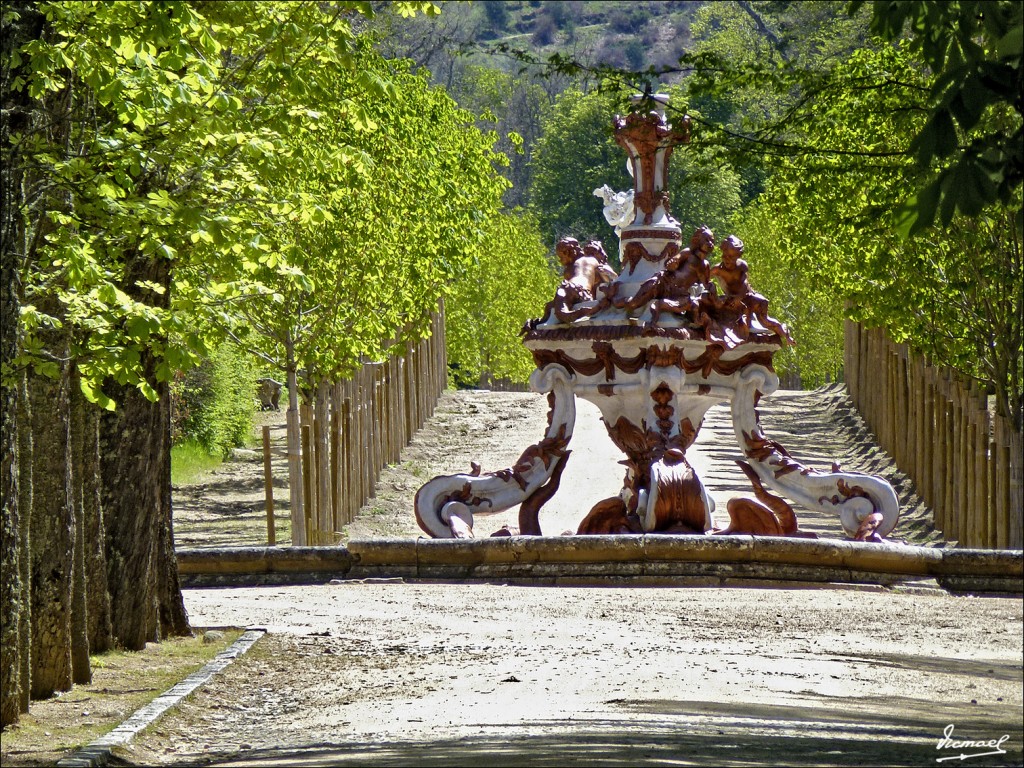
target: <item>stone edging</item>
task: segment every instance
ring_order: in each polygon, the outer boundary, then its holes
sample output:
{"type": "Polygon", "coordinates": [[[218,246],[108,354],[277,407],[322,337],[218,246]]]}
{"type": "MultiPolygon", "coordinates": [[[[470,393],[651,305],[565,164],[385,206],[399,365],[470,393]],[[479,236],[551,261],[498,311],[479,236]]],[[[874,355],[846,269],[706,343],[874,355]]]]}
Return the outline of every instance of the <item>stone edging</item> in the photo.
{"type": "Polygon", "coordinates": [[[885,543],[880,544],[831,539],[741,536],[713,537],[647,535],[621,536],[508,537],[464,540],[442,539],[360,539],[338,547],[248,547],[187,549],[176,553],[182,585],[194,587],[326,582],[335,579],[398,578],[428,580],[510,580],[562,584],[605,583],[710,586],[749,585],[751,581],[817,584],[872,584],[888,586],[931,579],[953,593],[1024,593],[1024,551],[945,549],[885,543]]]}
{"type": "Polygon", "coordinates": [[[111,731],[57,762],[58,768],[82,768],[108,765],[111,761],[114,748],[127,746],[140,732],[157,721],[169,710],[174,707],[251,648],[266,632],[262,629],[248,629],[229,647],[204,666],[135,712],[126,720],[111,731]]]}

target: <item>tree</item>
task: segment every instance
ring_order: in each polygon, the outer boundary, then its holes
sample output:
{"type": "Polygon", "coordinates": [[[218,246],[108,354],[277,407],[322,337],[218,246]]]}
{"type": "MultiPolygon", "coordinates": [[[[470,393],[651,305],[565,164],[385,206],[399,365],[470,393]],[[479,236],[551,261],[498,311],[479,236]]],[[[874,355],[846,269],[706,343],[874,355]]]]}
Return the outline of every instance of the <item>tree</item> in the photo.
{"type": "MultiPolygon", "coordinates": [[[[938,172],[920,191],[902,203],[903,230],[918,234],[934,222],[937,213],[942,224],[949,224],[957,212],[977,217],[988,204],[1013,205],[1024,180],[1024,133],[1022,117],[1022,57],[1024,53],[1024,6],[1011,0],[986,1],[968,0],[946,3],[906,0],[891,3],[878,0],[872,4],[871,31],[887,41],[899,40],[909,25],[909,47],[918,53],[935,76],[928,91],[927,118],[908,147],[920,164],[938,172]],[[991,120],[992,112],[1015,111],[1016,118],[991,120]]],[[[848,5],[851,16],[864,5],[864,0],[855,0],[848,5]]]]}
{"type": "Polygon", "coordinates": [[[23,14],[15,18],[12,8],[4,5],[0,43],[0,91],[3,95],[4,118],[0,124],[0,140],[3,146],[3,161],[0,165],[0,565],[3,575],[0,591],[0,724],[5,726],[18,720],[21,710],[22,666],[27,650],[20,637],[20,630],[30,609],[25,593],[22,576],[27,557],[21,546],[25,511],[20,507],[19,469],[19,431],[18,406],[21,377],[15,370],[19,349],[19,327],[20,305],[18,286],[19,265],[13,244],[18,226],[18,193],[22,180],[17,168],[10,162],[9,145],[11,134],[24,129],[28,108],[27,94],[13,92],[12,81],[17,74],[11,65],[13,52],[26,40],[35,37],[43,19],[27,7],[17,8],[23,14]]]}
{"type": "Polygon", "coordinates": [[[976,216],[955,215],[947,226],[935,226],[910,240],[901,238],[899,205],[907,190],[925,184],[930,171],[902,151],[929,117],[923,108],[931,83],[909,51],[886,47],[877,50],[865,49],[851,56],[833,76],[833,88],[813,109],[813,120],[800,121],[802,133],[793,137],[822,151],[779,163],[757,205],[749,210],[748,225],[775,232],[775,254],[784,272],[798,272],[832,293],[834,306],[846,303],[852,316],[873,325],[884,325],[896,341],[906,341],[938,363],[948,365],[987,384],[996,398],[997,410],[1020,428],[1024,353],[1021,313],[1022,282],[1020,189],[1008,204],[991,203],[976,216]],[[857,155],[842,154],[843,147],[859,146],[857,155]]]}
{"type": "Polygon", "coordinates": [[[481,246],[474,255],[474,263],[465,279],[456,282],[446,305],[446,337],[449,363],[456,385],[476,386],[482,375],[525,382],[535,367],[532,357],[520,341],[519,333],[527,319],[541,316],[544,305],[553,298],[560,277],[549,262],[536,219],[522,211],[514,211],[493,217],[486,223],[481,246]]]}
{"type": "Polygon", "coordinates": [[[488,221],[497,214],[506,184],[494,169],[504,158],[492,150],[496,135],[482,133],[473,126],[473,115],[461,109],[440,89],[430,87],[425,73],[412,74],[406,62],[387,61],[362,44],[353,53],[358,69],[335,74],[316,106],[317,123],[291,130],[294,199],[270,207],[276,218],[259,233],[259,255],[239,260],[234,270],[210,271],[202,261],[183,274],[188,313],[211,307],[210,321],[285,375],[289,383],[291,454],[297,455],[297,405],[321,385],[350,376],[364,361],[384,361],[394,348],[420,339],[439,300],[467,271],[488,221]],[[363,103],[363,121],[357,125],[343,119],[350,102],[363,103]],[[378,94],[366,86],[386,82],[378,94]]]}

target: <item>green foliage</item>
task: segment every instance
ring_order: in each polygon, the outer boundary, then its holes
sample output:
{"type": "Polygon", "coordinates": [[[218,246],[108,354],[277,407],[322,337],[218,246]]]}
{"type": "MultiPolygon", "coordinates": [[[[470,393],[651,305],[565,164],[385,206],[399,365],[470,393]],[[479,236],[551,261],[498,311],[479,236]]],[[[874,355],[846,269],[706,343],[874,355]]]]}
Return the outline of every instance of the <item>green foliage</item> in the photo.
{"type": "MultiPolygon", "coordinates": [[[[1020,247],[1021,205],[1020,194],[1007,205],[991,204],[975,217],[955,216],[947,227],[935,228],[910,241],[900,238],[900,203],[907,188],[921,183],[922,168],[899,149],[916,136],[927,114],[916,107],[930,82],[909,51],[886,47],[856,52],[832,76],[832,91],[814,109],[812,119],[800,123],[799,139],[820,151],[779,164],[757,204],[748,210],[747,226],[766,228],[776,245],[781,273],[769,279],[779,284],[809,282],[836,307],[846,304],[851,315],[871,325],[883,325],[896,340],[905,341],[934,360],[989,383],[1002,413],[1019,422],[1022,364],[1021,298],[1024,293],[1020,247]],[[843,154],[843,149],[855,144],[861,148],[857,155],[843,154]]],[[[806,321],[793,321],[798,343],[802,343],[806,321]]],[[[838,319],[826,314],[833,326],[838,338],[838,319]]],[[[800,312],[809,319],[812,307],[808,304],[800,312]]]]}
{"type": "MultiPolygon", "coordinates": [[[[244,290],[262,296],[274,293],[275,283],[304,281],[283,249],[295,242],[279,233],[313,228],[326,220],[326,202],[337,192],[333,187],[293,185],[291,179],[314,167],[322,179],[360,173],[365,166],[360,153],[318,140],[319,113],[311,106],[330,96],[338,129],[357,133],[375,128],[365,102],[394,95],[382,73],[356,69],[353,14],[370,10],[366,3],[335,3],[329,8],[307,3],[55,2],[37,6],[47,19],[46,34],[17,52],[15,87],[27,89],[38,105],[28,130],[11,136],[11,159],[29,175],[22,242],[25,362],[45,366],[48,352],[36,341],[36,329],[59,321],[74,330],[75,356],[87,395],[110,407],[102,392],[104,381],[136,386],[153,399],[157,381],[167,381],[208,353],[216,324],[197,318],[227,314],[238,270],[272,275],[267,285],[250,278],[244,290]],[[342,93],[331,88],[344,76],[352,86],[342,93]],[[41,311],[57,300],[60,311],[41,311]]],[[[431,11],[430,3],[397,3],[398,12],[431,11]]]]}
{"type": "Polygon", "coordinates": [[[546,242],[552,247],[562,236],[574,236],[580,240],[599,239],[608,244],[616,242],[614,232],[603,218],[601,201],[591,193],[605,183],[617,189],[631,187],[632,183],[626,169],[626,154],[616,145],[612,132],[612,116],[627,111],[628,106],[622,97],[595,92],[586,94],[574,88],[561,93],[552,108],[542,119],[542,134],[534,147],[533,178],[530,194],[530,207],[541,224],[546,242]]]}
{"type": "MultiPolygon", "coordinates": [[[[1024,133],[1022,129],[1022,58],[1024,54],[1024,6],[1014,0],[964,0],[946,3],[907,0],[872,3],[871,31],[888,41],[900,39],[909,26],[909,47],[918,53],[934,75],[928,91],[927,118],[908,146],[922,166],[938,171],[925,187],[903,203],[901,229],[909,233],[920,233],[938,217],[943,224],[949,224],[957,212],[977,217],[990,203],[1011,204],[1024,179],[1024,133]]],[[[850,3],[851,14],[863,5],[863,0],[850,3]]]]}
{"type": "Polygon", "coordinates": [[[252,438],[257,373],[250,356],[244,354],[231,343],[218,345],[211,357],[178,377],[172,384],[172,439],[175,444],[193,442],[202,447],[208,454],[226,457],[231,448],[243,446],[252,438]]]}
{"type": "Polygon", "coordinates": [[[467,64],[447,90],[464,109],[481,116],[475,124],[483,130],[493,130],[498,134],[494,149],[509,157],[509,165],[500,171],[511,184],[504,196],[505,208],[523,207],[526,203],[532,170],[530,162],[534,143],[541,133],[541,116],[551,105],[543,87],[527,78],[504,72],[496,68],[467,64]]]}
{"type": "Polygon", "coordinates": [[[275,217],[264,221],[259,235],[263,256],[234,265],[233,273],[221,272],[219,282],[200,266],[187,277],[205,306],[225,305],[216,321],[242,343],[280,370],[301,370],[310,382],[348,375],[365,359],[383,360],[392,344],[419,340],[438,301],[470,267],[488,221],[498,213],[506,183],[494,169],[506,159],[491,149],[497,137],[475,129],[473,115],[459,108],[443,90],[430,87],[424,73],[412,74],[405,63],[386,61],[365,44],[351,51],[359,69],[335,73],[316,105],[317,123],[304,134],[297,125],[291,136],[292,194],[317,200],[315,209],[296,203],[270,208],[275,217]],[[364,126],[347,121],[346,100],[360,95],[364,126]],[[364,92],[367,76],[388,84],[382,93],[364,92]]]}
{"type": "Polygon", "coordinates": [[[708,148],[743,169],[748,195],[764,192],[747,206],[737,231],[747,242],[752,262],[763,251],[774,255],[754,271],[754,285],[772,301],[772,313],[791,324],[799,346],[778,356],[780,367],[798,365],[801,371],[835,369],[840,354],[837,306],[871,324],[885,325],[891,334],[943,363],[989,383],[1001,410],[1020,424],[1021,326],[1020,190],[1004,183],[1014,177],[1020,145],[1021,113],[998,94],[1011,81],[1019,93],[1019,64],[993,62],[992,51],[1013,54],[1012,38],[993,48],[992,39],[1004,39],[1020,14],[1020,4],[986,3],[876,3],[872,29],[893,38],[912,19],[915,39],[901,46],[864,43],[865,13],[842,20],[824,3],[756,4],[711,4],[701,10],[693,29],[701,42],[685,62],[697,67],[687,86],[697,121],[696,135],[708,148]],[[967,94],[977,67],[993,74],[994,82],[967,94]],[[922,234],[918,241],[901,240],[910,230],[922,234]],[[925,229],[933,218],[946,223],[942,228],[925,229]],[[797,24],[798,17],[817,17],[816,23],[797,24]],[[978,12],[960,28],[954,20],[978,12]],[[975,149],[993,162],[977,162],[975,149]],[[827,361],[830,343],[836,343],[831,364],[827,361]],[[977,98],[970,110],[959,100],[977,98]]]}
{"type": "Polygon", "coordinates": [[[834,286],[820,279],[813,270],[803,267],[805,260],[795,258],[797,253],[781,244],[787,243],[788,228],[768,198],[748,207],[735,229],[743,234],[744,258],[750,266],[749,280],[754,290],[769,299],[769,314],[784,323],[790,330],[796,343],[777,352],[774,357],[775,368],[783,382],[798,382],[801,388],[813,388],[842,379],[843,321],[843,303],[837,300],[834,286]]]}
{"type": "Polygon", "coordinates": [[[524,383],[535,367],[530,354],[522,344],[518,334],[526,320],[541,315],[545,304],[553,297],[560,278],[547,259],[537,223],[529,214],[517,211],[492,218],[486,225],[483,240],[476,254],[475,265],[465,278],[456,283],[446,307],[446,330],[448,357],[453,379],[458,386],[474,386],[483,372],[524,383]]]}

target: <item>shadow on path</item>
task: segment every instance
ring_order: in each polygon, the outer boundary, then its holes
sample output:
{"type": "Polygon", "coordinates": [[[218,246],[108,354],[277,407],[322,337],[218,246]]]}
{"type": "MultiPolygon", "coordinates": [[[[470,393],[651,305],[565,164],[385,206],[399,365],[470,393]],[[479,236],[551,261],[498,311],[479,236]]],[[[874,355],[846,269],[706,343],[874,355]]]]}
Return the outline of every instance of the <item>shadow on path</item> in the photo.
{"type": "Polygon", "coordinates": [[[806,706],[664,700],[615,700],[608,703],[622,710],[622,717],[561,722],[540,721],[522,722],[502,728],[481,724],[480,734],[451,739],[412,738],[383,742],[361,739],[316,742],[279,749],[252,749],[187,757],[176,765],[256,766],[324,766],[343,765],[406,766],[643,766],[648,765],[773,766],[934,766],[944,756],[952,764],[962,764],[961,754],[973,755],[988,751],[984,748],[939,748],[945,727],[954,722],[956,738],[988,741],[1009,734],[1001,754],[965,758],[974,766],[1009,766],[1022,764],[1019,712],[1013,707],[991,708],[965,720],[962,708],[898,698],[842,699],[842,710],[822,698],[809,694],[816,702],[806,706]],[[899,709],[903,715],[894,723],[892,709],[899,709]]]}

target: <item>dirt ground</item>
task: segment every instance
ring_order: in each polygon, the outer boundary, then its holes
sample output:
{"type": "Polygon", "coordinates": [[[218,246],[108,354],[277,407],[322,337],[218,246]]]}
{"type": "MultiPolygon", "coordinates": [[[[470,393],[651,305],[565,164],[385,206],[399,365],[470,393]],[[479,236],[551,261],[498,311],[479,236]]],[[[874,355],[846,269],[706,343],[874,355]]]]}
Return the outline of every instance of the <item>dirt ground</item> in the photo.
{"type": "Polygon", "coordinates": [[[616,765],[934,765],[937,759],[984,750],[940,747],[948,727],[956,740],[1002,741],[1004,753],[970,759],[973,766],[1021,764],[1021,604],[1019,600],[848,590],[557,588],[469,584],[410,584],[397,582],[188,591],[187,604],[194,623],[265,626],[270,632],[256,647],[120,755],[129,763],[176,765],[616,765]]]}
{"type": "MultiPolygon", "coordinates": [[[[127,763],[178,765],[931,765],[946,760],[975,766],[1022,764],[1022,605],[1019,599],[952,597],[924,582],[918,589],[794,589],[566,588],[370,580],[313,586],[186,590],[186,603],[193,625],[264,627],[270,631],[251,651],[120,755],[127,763]],[[991,742],[998,747],[964,746],[964,741],[991,742]]],[[[342,537],[419,537],[411,506],[416,489],[435,475],[466,471],[474,459],[488,472],[511,465],[525,447],[542,437],[547,410],[543,398],[526,393],[449,392],[397,465],[384,470],[378,493],[342,537]]],[[[904,511],[894,539],[943,547],[928,511],[872,441],[839,387],[810,393],[783,392],[764,400],[761,410],[765,431],[811,467],[828,467],[834,459],[846,468],[882,474],[897,488],[904,511]]],[[[182,545],[265,543],[261,465],[242,456],[196,487],[175,490],[177,536],[182,545]]],[[[595,501],[617,493],[623,473],[595,409],[582,402],[561,489],[540,515],[546,534],[572,529],[595,501]]],[[[750,489],[732,461],[740,456],[725,409],[712,409],[690,458],[719,504],[750,489]]],[[[822,536],[841,536],[837,521],[797,508],[801,526],[822,536]]],[[[515,522],[515,510],[476,520],[478,536],[515,522]]],[[[275,501],[286,521],[287,491],[280,483],[275,501]]],[[[279,542],[288,540],[286,526],[279,525],[279,542]]]]}
{"type": "MultiPolygon", "coordinates": [[[[143,765],[423,765],[433,766],[846,765],[1022,765],[1022,605],[1019,599],[951,597],[927,582],[908,589],[802,589],[566,588],[373,580],[312,586],[185,590],[186,604],[193,627],[265,627],[269,632],[252,650],[117,755],[121,763],[143,765]]],[[[445,392],[435,414],[403,453],[401,464],[384,469],[377,494],[338,538],[418,537],[411,501],[417,489],[432,476],[466,471],[475,460],[488,472],[508,466],[545,432],[545,399],[529,393],[445,392]]],[[[897,489],[904,513],[892,538],[916,544],[947,546],[911,485],[877,448],[839,387],[810,393],[782,392],[764,400],[760,410],[766,432],[806,465],[828,468],[834,460],[848,469],[884,475],[897,489]]],[[[260,454],[242,451],[207,477],[174,491],[176,534],[180,547],[267,543],[260,454]]],[[[617,494],[623,470],[594,407],[580,401],[571,456],[558,493],[541,514],[548,535],[573,530],[595,501],[617,494]]],[[[4,732],[4,765],[43,765],[102,714],[97,692],[78,687],[66,696],[34,707],[36,740],[21,752],[10,751],[11,732],[4,732]]],[[[710,410],[690,458],[718,505],[751,489],[732,461],[740,457],[725,407],[710,410]]],[[[147,664],[140,656],[111,679],[97,677],[102,692],[142,688],[147,664]]],[[[284,466],[277,458],[274,479],[278,543],[290,541],[284,466]]],[[[824,537],[842,536],[835,519],[797,507],[802,528],[824,537]]],[[[475,521],[480,536],[517,521],[514,509],[475,521]]],[[[276,426],[284,416],[273,412],[262,419],[276,426]]]]}

